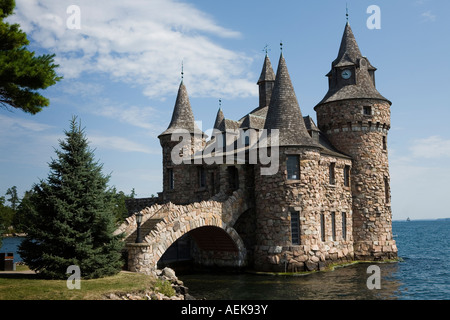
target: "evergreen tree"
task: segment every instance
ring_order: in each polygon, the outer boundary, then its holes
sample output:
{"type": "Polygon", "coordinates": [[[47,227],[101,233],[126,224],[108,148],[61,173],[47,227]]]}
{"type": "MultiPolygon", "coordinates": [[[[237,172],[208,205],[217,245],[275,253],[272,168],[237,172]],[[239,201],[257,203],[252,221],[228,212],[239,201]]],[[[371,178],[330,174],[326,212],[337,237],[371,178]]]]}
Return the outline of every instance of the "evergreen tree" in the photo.
{"type": "Polygon", "coordinates": [[[17,194],[17,187],[15,186],[12,187],[7,189],[6,195],[8,195],[11,197],[7,199],[10,203],[13,210],[17,210],[17,207],[19,202],[19,198],[17,194]]]}
{"type": "Polygon", "coordinates": [[[53,85],[62,78],[56,75],[55,69],[59,66],[53,63],[55,55],[46,54],[36,57],[34,52],[30,52],[26,47],[29,43],[26,34],[21,30],[19,24],[9,24],[3,20],[14,13],[15,4],[15,0],[0,0],[0,107],[10,107],[22,109],[24,112],[35,114],[40,111],[45,107],[49,105],[49,100],[41,95],[38,91],[53,85]]]}
{"type": "Polygon", "coordinates": [[[70,131],[65,131],[66,139],[60,142],[60,150],[55,150],[58,159],[52,159],[50,165],[50,172],[46,181],[41,180],[39,184],[34,186],[33,192],[29,198],[30,209],[22,221],[27,236],[19,247],[19,252],[25,263],[31,268],[47,278],[67,278],[66,270],[71,265],[76,265],[80,267],[82,278],[87,279],[100,277],[115,274],[120,270],[122,264],[121,257],[121,250],[123,243],[120,236],[113,236],[116,227],[113,214],[114,204],[111,194],[106,187],[109,177],[102,174],[102,165],[95,161],[93,153],[90,149],[83,130],[75,117],[71,120],[70,131]]]}

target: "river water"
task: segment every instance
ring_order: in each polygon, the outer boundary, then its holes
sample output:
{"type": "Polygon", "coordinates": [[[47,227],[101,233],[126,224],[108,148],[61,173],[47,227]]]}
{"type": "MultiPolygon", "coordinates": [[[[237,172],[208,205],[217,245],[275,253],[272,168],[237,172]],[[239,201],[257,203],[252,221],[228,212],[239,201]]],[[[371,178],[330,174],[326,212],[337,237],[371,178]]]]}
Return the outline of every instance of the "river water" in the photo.
{"type": "MultiPolygon", "coordinates": [[[[362,299],[367,300],[378,299],[423,300],[450,300],[450,219],[443,220],[402,222],[398,221],[393,221],[393,231],[402,262],[378,264],[381,272],[380,289],[368,289],[367,280],[373,273],[367,273],[367,269],[371,264],[359,264],[338,268],[333,271],[312,273],[307,275],[295,276],[258,275],[247,273],[200,273],[179,275],[179,277],[189,289],[189,293],[197,298],[205,298],[209,300],[257,300],[338,299],[362,299]]],[[[13,252],[15,262],[20,261],[20,257],[17,252],[17,247],[23,238],[4,238],[0,252],[13,252]]]]}
{"type": "Polygon", "coordinates": [[[279,276],[259,275],[244,273],[235,274],[229,273],[191,274],[179,276],[194,297],[210,300],[247,300],[260,299],[264,300],[331,299],[359,299],[370,300],[374,299],[425,300],[450,300],[450,219],[444,220],[399,222],[393,221],[393,231],[399,251],[399,256],[403,261],[395,263],[378,264],[381,272],[380,289],[368,289],[367,280],[373,274],[366,271],[370,264],[361,264],[338,268],[333,271],[325,272],[320,272],[299,276],[279,276]]]}

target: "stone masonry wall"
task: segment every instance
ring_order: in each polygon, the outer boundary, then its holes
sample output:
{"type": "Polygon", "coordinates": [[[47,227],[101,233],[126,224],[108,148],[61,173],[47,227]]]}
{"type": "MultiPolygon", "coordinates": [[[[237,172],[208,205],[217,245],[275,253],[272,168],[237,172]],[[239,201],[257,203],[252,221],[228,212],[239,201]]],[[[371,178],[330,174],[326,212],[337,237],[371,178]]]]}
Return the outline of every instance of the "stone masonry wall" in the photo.
{"type": "Polygon", "coordinates": [[[392,217],[390,201],[390,179],[387,148],[387,138],[390,125],[390,106],[388,102],[379,100],[359,100],[348,100],[329,103],[316,107],[318,124],[319,128],[325,133],[332,144],[341,151],[353,157],[352,177],[351,181],[353,196],[353,232],[355,244],[354,250],[357,259],[383,259],[396,257],[397,249],[392,236],[392,217]]]}
{"type": "Polygon", "coordinates": [[[331,261],[349,260],[353,258],[352,218],[352,199],[350,188],[343,187],[343,168],[347,165],[351,165],[351,159],[338,158],[320,154],[317,149],[309,148],[280,147],[280,169],[277,174],[270,176],[261,176],[259,172],[260,168],[256,166],[255,177],[256,217],[257,223],[256,230],[255,269],[266,271],[296,271],[313,270],[324,266],[331,261]],[[287,154],[296,154],[300,156],[300,180],[287,180],[286,158],[287,154]],[[291,229],[291,211],[299,211],[300,219],[300,244],[296,245],[292,244],[291,229]],[[335,162],[335,172],[336,182],[334,186],[329,184],[329,162],[335,162]],[[345,212],[347,219],[345,240],[343,237],[341,213],[345,212]],[[322,241],[320,215],[323,214],[325,219],[325,241],[322,241]],[[335,240],[332,236],[331,212],[335,212],[335,240]]]}

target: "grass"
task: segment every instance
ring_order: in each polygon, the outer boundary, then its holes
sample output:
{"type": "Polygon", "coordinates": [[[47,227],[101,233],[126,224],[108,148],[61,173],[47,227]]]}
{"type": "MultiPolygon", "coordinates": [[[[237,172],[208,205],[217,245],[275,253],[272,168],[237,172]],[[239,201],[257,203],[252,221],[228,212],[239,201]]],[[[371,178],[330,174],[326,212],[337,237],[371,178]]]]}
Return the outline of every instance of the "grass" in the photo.
{"type": "MultiPolygon", "coordinates": [[[[142,274],[127,272],[121,272],[116,275],[99,279],[81,280],[81,287],[79,290],[75,289],[71,290],[67,289],[67,280],[46,280],[38,278],[36,274],[4,274],[0,273],[0,300],[97,300],[102,299],[106,294],[113,293],[135,293],[154,288],[156,281],[154,277],[142,274]]],[[[28,268],[22,265],[19,271],[26,271],[28,268]]]]}

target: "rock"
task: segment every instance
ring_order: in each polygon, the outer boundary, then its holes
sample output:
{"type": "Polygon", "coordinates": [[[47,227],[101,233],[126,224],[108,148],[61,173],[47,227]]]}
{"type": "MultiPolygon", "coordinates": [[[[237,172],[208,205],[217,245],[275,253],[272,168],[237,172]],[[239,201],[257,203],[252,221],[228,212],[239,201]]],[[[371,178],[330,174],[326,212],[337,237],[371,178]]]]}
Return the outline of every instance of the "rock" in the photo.
{"type": "Polygon", "coordinates": [[[176,275],[174,270],[170,268],[166,267],[162,270],[161,276],[162,275],[167,277],[171,280],[178,280],[177,276],[176,275]]]}
{"type": "Polygon", "coordinates": [[[309,271],[313,271],[317,270],[318,266],[318,264],[314,262],[310,261],[306,261],[308,262],[305,262],[306,269],[309,271]]]}

